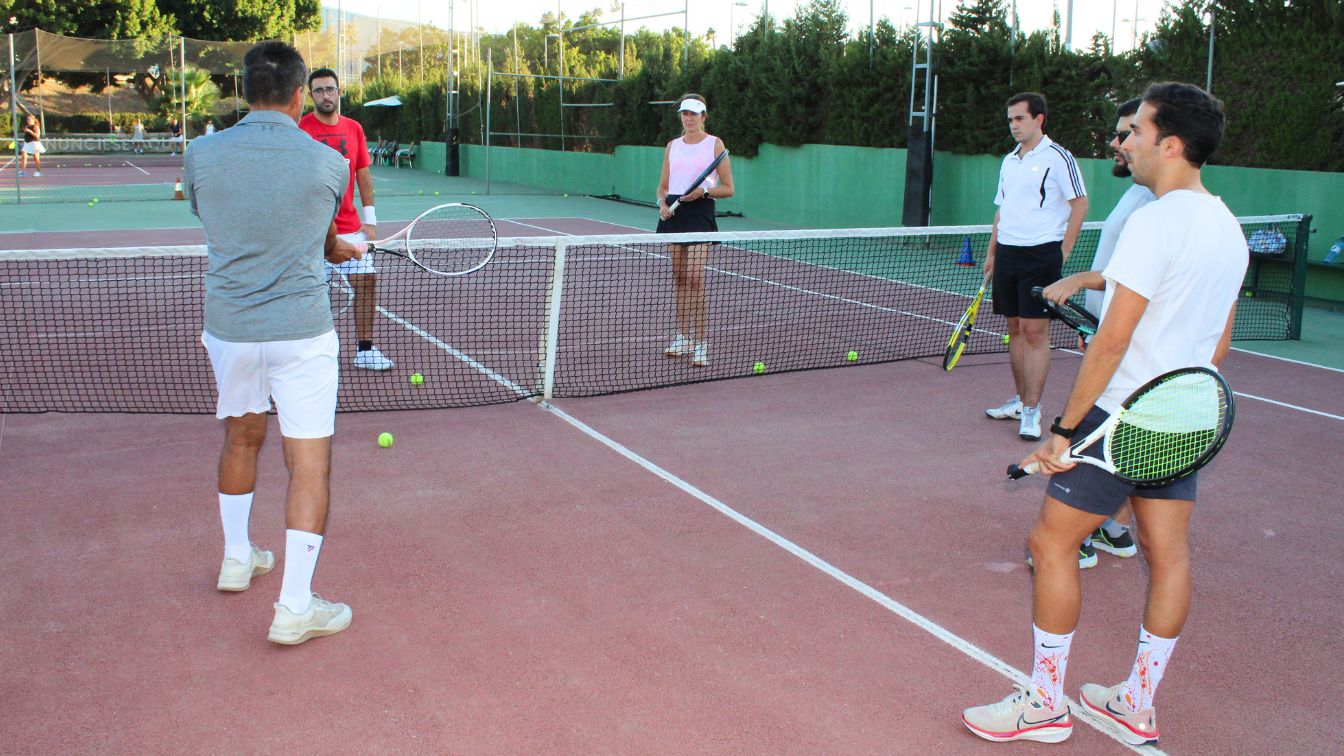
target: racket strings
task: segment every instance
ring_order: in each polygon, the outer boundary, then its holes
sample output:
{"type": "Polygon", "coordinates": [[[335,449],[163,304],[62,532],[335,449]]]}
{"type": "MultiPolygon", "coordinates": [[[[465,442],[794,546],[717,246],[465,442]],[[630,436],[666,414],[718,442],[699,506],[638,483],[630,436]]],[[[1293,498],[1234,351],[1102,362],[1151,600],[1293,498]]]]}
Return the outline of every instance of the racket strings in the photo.
{"type": "Polygon", "coordinates": [[[1208,374],[1195,373],[1178,375],[1150,389],[1124,408],[1115,428],[1108,439],[1108,451],[1118,474],[1133,480],[1162,480],[1175,478],[1199,463],[1221,443],[1228,420],[1229,399],[1220,382],[1208,374]]]}
{"type": "Polygon", "coordinates": [[[416,261],[430,269],[444,272],[465,271],[484,263],[493,254],[496,243],[496,230],[488,216],[473,207],[460,205],[440,208],[417,219],[407,233],[400,247],[416,261]]]}

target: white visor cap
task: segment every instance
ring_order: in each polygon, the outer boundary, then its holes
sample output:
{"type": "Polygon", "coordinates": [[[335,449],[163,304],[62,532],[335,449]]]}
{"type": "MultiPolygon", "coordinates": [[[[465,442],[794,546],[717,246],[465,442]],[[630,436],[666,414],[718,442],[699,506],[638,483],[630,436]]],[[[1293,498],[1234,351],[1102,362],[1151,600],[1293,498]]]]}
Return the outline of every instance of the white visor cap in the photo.
{"type": "Polygon", "coordinates": [[[692,99],[685,99],[680,104],[678,108],[679,113],[687,111],[698,114],[706,113],[706,107],[704,103],[698,100],[692,99]]]}

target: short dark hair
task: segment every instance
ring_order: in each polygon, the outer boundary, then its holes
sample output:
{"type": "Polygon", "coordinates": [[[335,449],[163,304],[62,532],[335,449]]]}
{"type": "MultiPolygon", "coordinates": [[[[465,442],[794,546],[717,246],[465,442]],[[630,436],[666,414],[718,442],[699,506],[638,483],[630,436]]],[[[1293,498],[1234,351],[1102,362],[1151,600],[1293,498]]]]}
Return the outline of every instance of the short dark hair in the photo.
{"type": "Polygon", "coordinates": [[[311,90],[313,80],[317,78],[329,77],[334,79],[338,88],[340,87],[339,79],[335,71],[329,68],[324,67],[312,71],[308,76],[307,83],[311,90]]]}
{"type": "Polygon", "coordinates": [[[1137,112],[1138,108],[1142,101],[1142,98],[1133,98],[1120,104],[1117,109],[1117,119],[1133,115],[1137,112]]]}
{"type": "Polygon", "coordinates": [[[243,91],[245,100],[250,104],[278,106],[287,104],[295,91],[302,87],[308,69],[299,52],[291,45],[278,41],[266,41],[253,46],[244,57],[243,91]]]}
{"type": "Polygon", "coordinates": [[[1184,142],[1184,158],[1195,167],[1202,167],[1221,143],[1226,121],[1223,102],[1195,85],[1178,82],[1163,82],[1150,85],[1143,95],[1143,102],[1153,107],[1152,120],[1160,137],[1177,136],[1184,142]]]}
{"type": "Polygon", "coordinates": [[[1046,99],[1043,95],[1033,92],[1023,92],[1013,95],[1007,102],[1006,107],[1010,108],[1015,105],[1023,102],[1027,103],[1029,112],[1032,117],[1045,116],[1047,112],[1047,106],[1046,99]]]}

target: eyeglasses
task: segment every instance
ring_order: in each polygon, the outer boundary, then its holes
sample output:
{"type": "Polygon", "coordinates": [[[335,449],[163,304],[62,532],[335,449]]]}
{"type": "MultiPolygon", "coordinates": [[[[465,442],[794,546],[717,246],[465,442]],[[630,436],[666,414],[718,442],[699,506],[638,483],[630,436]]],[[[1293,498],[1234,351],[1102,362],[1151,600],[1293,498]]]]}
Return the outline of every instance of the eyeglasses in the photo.
{"type": "Polygon", "coordinates": [[[334,94],[338,91],[338,87],[332,86],[323,87],[315,88],[311,90],[314,95],[323,95],[334,94]]]}
{"type": "Polygon", "coordinates": [[[1118,131],[1114,132],[1112,136],[1113,140],[1123,143],[1130,135],[1132,132],[1127,130],[1125,131],[1118,131]]]}

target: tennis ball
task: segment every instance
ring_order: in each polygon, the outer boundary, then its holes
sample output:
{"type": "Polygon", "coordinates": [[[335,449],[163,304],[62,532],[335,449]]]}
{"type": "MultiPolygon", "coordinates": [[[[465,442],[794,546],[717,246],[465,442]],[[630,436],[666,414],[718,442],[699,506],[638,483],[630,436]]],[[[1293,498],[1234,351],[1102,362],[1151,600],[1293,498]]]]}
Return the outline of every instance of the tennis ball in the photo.
{"type": "Polygon", "coordinates": [[[420,191],[421,194],[424,194],[426,190],[422,189],[420,191]]]}
{"type": "Polygon", "coordinates": [[[753,369],[754,373],[759,374],[763,374],[766,370],[765,363],[759,361],[754,364],[753,369]]]}
{"type": "Polygon", "coordinates": [[[1007,344],[1010,343],[1010,335],[1008,334],[1004,334],[1002,338],[1003,343],[1007,344]]]}
{"type": "Polygon", "coordinates": [[[92,200],[95,204],[98,203],[100,201],[98,197],[97,199],[96,197],[92,200]]]}
{"type": "Polygon", "coordinates": [[[440,192],[439,191],[435,191],[434,194],[434,196],[439,196],[440,194],[440,192]]]}
{"type": "Polygon", "coordinates": [[[858,352],[852,350],[847,353],[847,360],[851,362],[857,361],[859,356],[858,352]]]}
{"type": "Polygon", "coordinates": [[[417,372],[410,375],[410,383],[417,386],[422,385],[424,381],[424,376],[417,372]]]}
{"type": "Polygon", "coordinates": [[[94,205],[95,204],[91,201],[90,201],[86,204],[90,207],[93,207],[94,205]]]}
{"type": "Polygon", "coordinates": [[[393,445],[394,441],[393,435],[387,432],[383,432],[378,437],[377,442],[380,447],[384,448],[388,448],[393,445]]]}
{"type": "Polygon", "coordinates": [[[568,197],[570,195],[567,194],[564,196],[568,197]]]}

